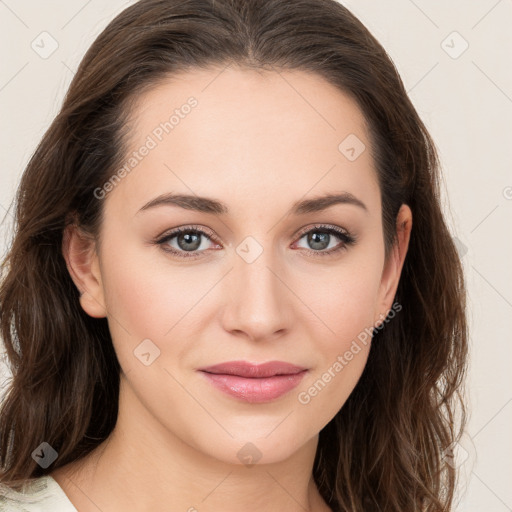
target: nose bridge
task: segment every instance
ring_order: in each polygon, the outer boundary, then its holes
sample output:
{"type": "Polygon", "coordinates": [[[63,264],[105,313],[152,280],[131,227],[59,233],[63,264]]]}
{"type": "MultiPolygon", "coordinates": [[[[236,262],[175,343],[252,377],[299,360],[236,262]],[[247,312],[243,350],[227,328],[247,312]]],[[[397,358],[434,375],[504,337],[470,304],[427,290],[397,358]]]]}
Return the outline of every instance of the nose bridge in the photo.
{"type": "Polygon", "coordinates": [[[270,246],[271,237],[265,237],[266,242],[260,242],[251,236],[247,236],[235,249],[234,265],[230,286],[229,311],[229,328],[244,331],[251,337],[258,338],[270,335],[278,330],[288,327],[288,296],[289,292],[283,282],[285,276],[279,277],[281,266],[275,257],[276,252],[270,246]]]}

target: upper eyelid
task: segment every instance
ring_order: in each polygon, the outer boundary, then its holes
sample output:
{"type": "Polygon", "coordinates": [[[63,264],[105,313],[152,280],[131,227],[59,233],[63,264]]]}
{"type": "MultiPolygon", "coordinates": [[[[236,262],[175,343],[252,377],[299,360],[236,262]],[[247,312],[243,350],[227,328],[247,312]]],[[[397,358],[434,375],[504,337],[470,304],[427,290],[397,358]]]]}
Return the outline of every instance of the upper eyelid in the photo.
{"type": "Polygon", "coordinates": [[[334,225],[328,224],[324,224],[320,223],[315,225],[300,229],[294,236],[298,236],[302,237],[303,236],[311,231],[324,229],[326,230],[330,229],[336,232],[341,230],[341,234],[345,234],[348,236],[352,236],[350,232],[346,229],[342,227],[334,225]]]}
{"type": "Polygon", "coordinates": [[[216,238],[214,234],[213,235],[213,230],[209,230],[208,228],[202,226],[190,225],[186,225],[184,226],[179,226],[168,231],[157,237],[156,240],[163,240],[167,239],[172,238],[180,234],[180,232],[185,232],[190,231],[194,232],[196,231],[212,239],[216,238]]]}

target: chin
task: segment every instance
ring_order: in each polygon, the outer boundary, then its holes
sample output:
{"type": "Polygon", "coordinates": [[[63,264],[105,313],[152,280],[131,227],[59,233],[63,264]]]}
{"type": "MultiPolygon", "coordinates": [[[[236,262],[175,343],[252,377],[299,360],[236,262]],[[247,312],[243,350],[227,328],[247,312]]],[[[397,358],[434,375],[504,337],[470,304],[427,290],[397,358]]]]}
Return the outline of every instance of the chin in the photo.
{"type": "Polygon", "coordinates": [[[303,432],[296,438],[285,425],[286,420],[280,425],[276,427],[280,422],[274,422],[272,426],[258,432],[253,428],[245,430],[241,429],[244,434],[236,434],[232,431],[233,439],[228,434],[217,439],[210,437],[208,445],[201,448],[204,453],[226,464],[252,467],[258,465],[279,463],[286,460],[302,449],[307,449],[306,444],[315,441],[312,450],[316,450],[316,439],[307,438],[303,432]]]}

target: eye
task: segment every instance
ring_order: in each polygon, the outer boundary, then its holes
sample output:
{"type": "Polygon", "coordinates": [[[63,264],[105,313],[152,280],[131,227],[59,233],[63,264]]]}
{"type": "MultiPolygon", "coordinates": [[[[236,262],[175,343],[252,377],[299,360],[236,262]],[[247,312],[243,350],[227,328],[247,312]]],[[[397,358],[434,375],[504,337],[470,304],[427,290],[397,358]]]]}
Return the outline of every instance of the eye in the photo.
{"type": "Polygon", "coordinates": [[[164,250],[180,257],[196,257],[207,249],[208,243],[203,244],[203,237],[211,242],[213,241],[211,233],[205,231],[204,229],[197,226],[188,226],[175,229],[161,238],[155,241],[156,244],[161,245],[164,250]]]}
{"type": "Polygon", "coordinates": [[[356,242],[356,238],[347,231],[336,226],[324,225],[317,225],[305,232],[299,233],[300,240],[305,239],[306,243],[313,249],[305,248],[309,253],[315,256],[327,256],[339,252],[337,251],[345,250],[356,242]],[[333,237],[338,239],[340,241],[338,244],[332,245],[333,237]]]}

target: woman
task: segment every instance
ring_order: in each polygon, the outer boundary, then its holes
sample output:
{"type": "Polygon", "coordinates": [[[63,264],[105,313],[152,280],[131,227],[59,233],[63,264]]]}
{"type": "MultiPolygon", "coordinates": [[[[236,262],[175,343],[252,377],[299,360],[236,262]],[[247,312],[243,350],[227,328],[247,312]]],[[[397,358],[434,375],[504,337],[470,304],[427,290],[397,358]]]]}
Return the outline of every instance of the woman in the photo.
{"type": "Polygon", "coordinates": [[[444,455],[459,438],[465,423],[462,389],[468,345],[462,268],[439,205],[439,160],[432,140],[407,95],[392,61],[377,41],[348,10],[333,0],[193,0],[183,1],[141,0],[118,15],[90,47],[74,79],[61,109],[26,168],[17,194],[15,238],[4,262],[0,298],[2,335],[14,377],[0,409],[1,506],[5,510],[178,510],[451,511],[457,473],[444,455]]]}

